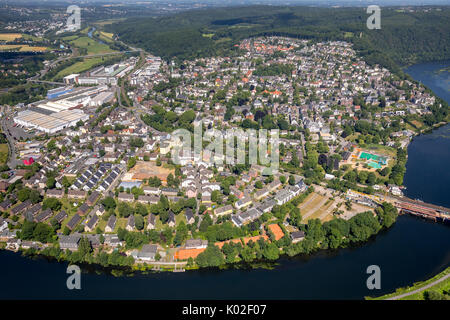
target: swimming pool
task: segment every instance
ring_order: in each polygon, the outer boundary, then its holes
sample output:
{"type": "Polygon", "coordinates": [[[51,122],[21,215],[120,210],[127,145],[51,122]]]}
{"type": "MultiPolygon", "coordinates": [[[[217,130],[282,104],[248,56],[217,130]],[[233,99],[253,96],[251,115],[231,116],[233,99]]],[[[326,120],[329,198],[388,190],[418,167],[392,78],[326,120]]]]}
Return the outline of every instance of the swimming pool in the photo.
{"type": "Polygon", "coordinates": [[[368,164],[371,167],[377,169],[379,169],[383,166],[379,163],[374,161],[369,161],[368,164]]]}
{"type": "Polygon", "coordinates": [[[381,168],[381,165],[386,165],[387,158],[376,155],[369,153],[365,152],[361,152],[360,156],[358,157],[361,159],[370,160],[368,164],[369,164],[369,166],[376,168],[381,168]],[[375,163],[376,165],[376,166],[374,165],[375,163]]]}

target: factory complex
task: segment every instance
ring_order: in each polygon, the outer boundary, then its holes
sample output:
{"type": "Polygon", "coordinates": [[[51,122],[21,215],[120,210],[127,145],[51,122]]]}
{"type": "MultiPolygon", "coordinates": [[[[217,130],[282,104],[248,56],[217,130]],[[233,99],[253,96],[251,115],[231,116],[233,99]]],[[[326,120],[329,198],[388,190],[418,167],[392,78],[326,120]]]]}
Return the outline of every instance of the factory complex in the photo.
{"type": "MultiPolygon", "coordinates": [[[[106,85],[92,87],[64,87],[58,88],[61,93],[56,99],[44,100],[29,104],[25,110],[19,112],[13,121],[21,126],[39,130],[49,134],[53,134],[66,128],[74,126],[80,121],[85,121],[89,119],[89,115],[85,113],[82,109],[101,106],[103,104],[111,101],[114,97],[113,91],[106,85]]],[[[58,91],[51,94],[57,95],[58,91]]]]}

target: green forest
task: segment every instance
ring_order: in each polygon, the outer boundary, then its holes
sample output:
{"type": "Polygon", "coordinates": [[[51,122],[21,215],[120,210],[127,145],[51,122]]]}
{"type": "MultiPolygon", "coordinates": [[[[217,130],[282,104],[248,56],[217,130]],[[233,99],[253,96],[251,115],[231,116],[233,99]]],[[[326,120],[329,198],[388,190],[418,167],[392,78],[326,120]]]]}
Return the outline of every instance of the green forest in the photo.
{"type": "Polygon", "coordinates": [[[241,40],[252,36],[277,35],[306,38],[313,41],[334,40],[343,40],[352,42],[363,57],[370,63],[377,63],[395,70],[400,66],[426,61],[449,59],[450,52],[450,9],[446,7],[426,11],[403,12],[397,8],[382,8],[381,19],[381,30],[370,30],[365,26],[368,15],[364,8],[322,8],[300,7],[250,6],[232,10],[228,8],[200,9],[157,18],[133,18],[107,26],[108,31],[116,33],[124,41],[167,59],[176,59],[180,60],[215,55],[232,55],[239,50],[235,45],[241,40]]]}

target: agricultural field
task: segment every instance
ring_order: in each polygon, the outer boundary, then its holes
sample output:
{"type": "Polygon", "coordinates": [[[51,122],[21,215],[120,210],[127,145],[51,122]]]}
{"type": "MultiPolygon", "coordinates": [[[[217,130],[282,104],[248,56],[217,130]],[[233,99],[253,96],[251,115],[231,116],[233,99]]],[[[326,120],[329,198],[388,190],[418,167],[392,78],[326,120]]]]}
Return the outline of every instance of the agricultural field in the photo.
{"type": "Polygon", "coordinates": [[[96,54],[113,52],[115,51],[110,48],[105,44],[101,44],[98,42],[86,36],[82,36],[68,42],[72,45],[78,48],[82,49],[86,49],[88,55],[89,54],[96,54]]]}
{"type": "Polygon", "coordinates": [[[13,41],[17,39],[22,38],[22,34],[18,33],[0,33],[0,41],[13,41]]]}
{"type": "Polygon", "coordinates": [[[11,51],[30,52],[42,52],[47,50],[49,48],[45,47],[31,46],[23,44],[18,44],[16,45],[0,45],[0,51],[11,51]]]}
{"type": "Polygon", "coordinates": [[[101,40],[108,43],[112,43],[113,41],[113,37],[114,35],[115,34],[102,31],[95,31],[94,34],[97,37],[101,40]]]}
{"type": "Polygon", "coordinates": [[[94,25],[99,26],[103,26],[108,25],[122,21],[126,20],[126,18],[118,18],[120,19],[115,19],[103,20],[93,23],[94,25]]]}
{"type": "Polygon", "coordinates": [[[40,42],[44,40],[43,38],[34,36],[32,35],[26,34],[22,34],[22,38],[25,40],[29,40],[37,42],[40,42]]]}

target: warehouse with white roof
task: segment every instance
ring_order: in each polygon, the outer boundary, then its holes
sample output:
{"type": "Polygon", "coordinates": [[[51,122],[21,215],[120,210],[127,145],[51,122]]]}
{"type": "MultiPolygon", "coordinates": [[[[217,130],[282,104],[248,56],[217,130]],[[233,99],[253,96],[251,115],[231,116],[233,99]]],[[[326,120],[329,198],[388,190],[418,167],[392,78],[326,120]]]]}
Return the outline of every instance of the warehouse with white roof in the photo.
{"type": "Polygon", "coordinates": [[[55,133],[66,128],[70,127],[75,126],[78,121],[85,121],[89,119],[89,116],[80,110],[75,109],[73,110],[66,110],[53,113],[49,114],[45,114],[30,110],[26,110],[18,113],[18,115],[14,118],[14,122],[22,126],[36,129],[50,134],[55,133]]]}

